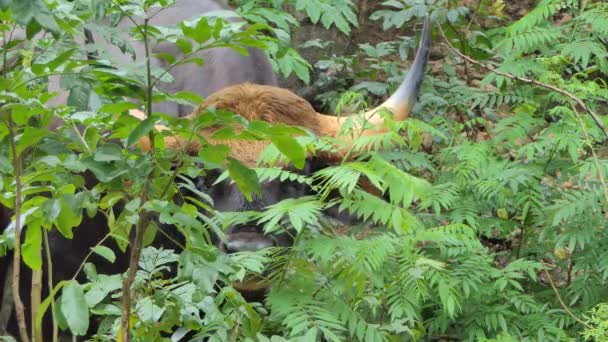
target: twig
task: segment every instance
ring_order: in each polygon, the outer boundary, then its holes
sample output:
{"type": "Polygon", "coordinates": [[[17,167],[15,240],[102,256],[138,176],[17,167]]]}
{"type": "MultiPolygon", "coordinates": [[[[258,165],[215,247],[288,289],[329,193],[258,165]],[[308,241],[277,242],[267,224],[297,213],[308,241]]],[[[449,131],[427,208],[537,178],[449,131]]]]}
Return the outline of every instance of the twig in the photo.
{"type": "Polygon", "coordinates": [[[543,262],[543,268],[542,268],[548,279],[551,287],[556,295],[557,298],[560,304],[560,305],[564,310],[572,319],[586,327],[586,328],[591,329],[592,327],[588,324],[577,317],[573,314],[563,300],[557,288],[554,283],[552,278],[547,269],[546,265],[543,262]]]}
{"type": "Polygon", "coordinates": [[[15,229],[13,263],[12,287],[14,303],[21,341],[25,342],[29,342],[25,318],[24,306],[20,296],[19,288],[20,276],[21,246],[21,229],[22,225],[21,218],[22,191],[21,176],[21,161],[16,149],[15,134],[15,129],[12,114],[9,112],[7,116],[8,122],[8,130],[12,155],[12,160],[15,183],[15,205],[14,209],[15,217],[15,229]]]}
{"type": "Polygon", "coordinates": [[[582,130],[585,137],[585,141],[589,148],[592,154],[592,158],[596,167],[598,175],[599,180],[603,190],[606,203],[605,203],[607,211],[606,214],[608,214],[608,188],[606,184],[600,164],[599,159],[594,149],[589,135],[585,127],[585,125],[574,105],[571,105],[575,115],[578,120],[582,130]]]}
{"type": "Polygon", "coordinates": [[[108,232],[100,241],[98,241],[96,245],[90,249],[90,250],[80,264],[78,268],[72,277],[71,280],[76,280],[77,277],[84,267],[84,266],[88,260],[94,252],[97,247],[104,243],[106,239],[110,237],[112,232],[108,232]]]}
{"type": "MultiPolygon", "coordinates": [[[[130,325],[131,303],[131,287],[134,281],[141,255],[143,237],[145,232],[145,229],[150,221],[152,214],[145,210],[140,215],[140,219],[136,226],[136,234],[131,249],[129,268],[127,272],[127,277],[123,280],[122,293],[121,325],[122,335],[122,341],[129,342],[130,340],[130,325]]],[[[150,180],[147,180],[142,191],[142,199],[146,198],[145,194],[149,191],[150,180]]]]}
{"type": "MultiPolygon", "coordinates": [[[[48,278],[47,276],[49,294],[52,296],[53,284],[53,271],[52,260],[50,251],[50,247],[48,237],[48,232],[45,230],[43,230],[44,243],[45,251],[47,262],[47,266],[48,278]]],[[[53,342],[58,342],[58,322],[56,316],[56,310],[54,297],[51,301],[51,310],[53,329],[53,342]]]]}
{"type": "MultiPolygon", "coordinates": [[[[152,218],[152,213],[141,208],[139,220],[136,226],[136,231],[134,240],[131,249],[129,268],[127,272],[127,277],[124,279],[122,288],[121,331],[122,342],[130,342],[130,326],[131,300],[131,287],[135,278],[141,254],[144,234],[147,227],[152,218]]],[[[143,33],[143,40],[145,49],[147,85],[146,94],[146,115],[149,117],[152,113],[152,93],[153,85],[151,69],[151,57],[148,36],[148,27],[149,19],[145,18],[142,30],[138,25],[138,29],[143,33]]],[[[153,170],[152,170],[146,178],[140,197],[141,203],[145,203],[148,199],[148,195],[153,178],[153,170]]],[[[157,165],[154,160],[155,151],[154,136],[154,129],[147,134],[150,141],[150,151],[153,159],[152,164],[153,168],[157,165]]]]}
{"type": "Polygon", "coordinates": [[[563,95],[569,98],[575,102],[586,112],[590,115],[596,124],[608,139],[608,132],[604,124],[594,111],[590,108],[579,98],[575,95],[561,88],[532,79],[517,76],[496,70],[496,68],[490,65],[478,61],[464,54],[454,47],[449,41],[440,25],[439,26],[439,30],[442,36],[449,48],[462,58],[469,62],[498,75],[506,77],[515,80],[530,84],[533,84],[548,89],[563,95]]]}

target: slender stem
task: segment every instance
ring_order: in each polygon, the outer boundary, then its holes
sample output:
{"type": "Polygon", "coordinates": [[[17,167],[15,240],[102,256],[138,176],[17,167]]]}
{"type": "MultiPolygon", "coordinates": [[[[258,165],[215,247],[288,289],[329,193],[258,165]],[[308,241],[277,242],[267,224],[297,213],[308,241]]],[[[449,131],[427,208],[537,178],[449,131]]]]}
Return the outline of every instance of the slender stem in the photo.
{"type": "Polygon", "coordinates": [[[29,342],[29,337],[27,331],[24,306],[20,296],[19,287],[20,278],[21,244],[21,235],[22,219],[21,215],[22,195],[21,172],[21,163],[20,156],[17,152],[15,138],[15,130],[12,113],[8,113],[8,127],[10,142],[10,146],[12,153],[12,161],[15,180],[15,204],[14,208],[15,216],[15,227],[13,265],[12,284],[13,297],[21,341],[25,342],[29,342]]]}
{"type": "MultiPolygon", "coordinates": [[[[134,281],[138,265],[141,255],[142,245],[145,229],[149,223],[152,215],[147,211],[143,211],[140,215],[140,219],[136,226],[136,232],[134,240],[132,244],[129,264],[129,268],[127,272],[127,277],[124,279],[122,289],[122,312],[121,319],[122,341],[129,342],[130,340],[130,330],[131,300],[131,287],[134,281]]],[[[145,198],[144,194],[148,192],[150,182],[147,180],[142,191],[142,197],[145,198]]]]}
{"type": "Polygon", "coordinates": [[[514,80],[520,81],[525,83],[532,84],[545,88],[563,95],[571,99],[586,112],[591,116],[595,123],[608,139],[608,131],[603,122],[592,109],[587,106],[579,97],[565,90],[555,86],[532,79],[516,76],[509,73],[498,71],[495,67],[478,61],[462,53],[451,44],[445,34],[441,26],[438,26],[442,36],[449,48],[462,58],[469,62],[498,75],[514,80]]]}
{"type": "Polygon", "coordinates": [[[84,266],[88,260],[94,252],[95,249],[103,243],[104,243],[106,239],[110,237],[111,232],[108,232],[88,253],[80,264],[79,267],[74,274],[71,280],[75,280],[76,278],[82,270],[84,266]]]}
{"type": "Polygon", "coordinates": [[[589,135],[587,131],[584,123],[581,117],[576,109],[574,105],[572,105],[573,112],[578,120],[582,130],[585,137],[585,141],[589,148],[592,154],[592,158],[596,167],[599,180],[603,190],[604,196],[605,201],[606,201],[605,205],[607,210],[607,216],[608,214],[608,188],[606,184],[601,166],[599,162],[599,159],[594,149],[589,135]]]}
{"type": "Polygon", "coordinates": [[[91,154],[94,152],[92,150],[86,141],[84,137],[87,128],[85,128],[85,132],[82,134],[76,125],[74,121],[71,121],[71,126],[81,142],[88,152],[91,154]]]}
{"type": "MultiPolygon", "coordinates": [[[[32,270],[31,289],[31,308],[30,312],[31,316],[31,322],[35,322],[35,319],[40,308],[41,301],[42,283],[42,269],[38,270],[32,270]]],[[[32,341],[39,342],[43,342],[42,333],[42,328],[41,326],[37,328],[35,324],[31,324],[32,341]]]]}
{"type": "MultiPolygon", "coordinates": [[[[47,277],[49,293],[52,295],[53,285],[53,268],[51,255],[50,250],[50,246],[48,238],[48,232],[43,229],[44,245],[47,262],[47,269],[48,275],[47,277]]],[[[51,311],[53,326],[53,342],[58,342],[58,323],[56,315],[56,311],[55,302],[53,298],[51,301],[51,311]]]]}
{"type": "Polygon", "coordinates": [[[588,324],[580,319],[572,313],[572,312],[565,303],[562,298],[556,286],[555,285],[553,280],[547,269],[546,265],[543,264],[543,268],[542,268],[545,274],[549,281],[551,287],[556,295],[557,298],[560,304],[560,305],[564,310],[572,319],[586,327],[587,329],[591,329],[592,327],[588,324]]]}
{"type": "Polygon", "coordinates": [[[570,258],[567,275],[567,285],[569,286],[571,283],[572,277],[572,273],[575,263],[572,259],[573,258],[570,258]]]}
{"type": "Polygon", "coordinates": [[[524,219],[521,231],[521,236],[519,245],[517,246],[516,257],[518,259],[520,258],[521,252],[523,246],[526,241],[525,240],[527,231],[526,228],[527,226],[524,219]]]}
{"type": "MultiPolygon", "coordinates": [[[[131,298],[131,287],[134,281],[137,271],[138,264],[140,259],[145,231],[152,218],[152,213],[141,208],[138,222],[136,226],[135,238],[131,246],[131,250],[129,266],[126,277],[123,282],[122,290],[123,294],[122,303],[121,327],[122,333],[121,337],[123,342],[130,342],[130,328],[131,298]]],[[[143,34],[146,57],[147,84],[145,105],[146,109],[146,117],[152,115],[152,87],[151,58],[148,37],[148,25],[149,19],[145,18],[143,26],[140,30],[143,34]]],[[[154,169],[156,166],[155,157],[154,130],[150,130],[148,137],[150,141],[150,151],[152,158],[152,169],[146,178],[140,197],[141,203],[145,203],[148,199],[154,173],[154,169]]]]}
{"type": "Polygon", "coordinates": [[[551,163],[556,152],[558,147],[559,147],[559,143],[557,141],[554,145],[554,146],[550,152],[549,158],[548,159],[543,169],[543,173],[547,173],[546,172],[550,164],[551,163]]]}

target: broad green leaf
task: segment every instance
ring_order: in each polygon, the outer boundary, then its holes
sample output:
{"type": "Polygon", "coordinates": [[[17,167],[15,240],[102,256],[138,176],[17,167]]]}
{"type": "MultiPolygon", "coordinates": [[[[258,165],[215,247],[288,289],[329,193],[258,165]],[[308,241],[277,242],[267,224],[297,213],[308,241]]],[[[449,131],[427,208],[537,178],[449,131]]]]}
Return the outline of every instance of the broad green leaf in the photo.
{"type": "Polygon", "coordinates": [[[151,116],[140,122],[138,126],[129,134],[127,141],[127,146],[131,146],[135,143],[142,137],[146,135],[154,128],[155,120],[156,120],[154,116],[151,116]]]}
{"type": "Polygon", "coordinates": [[[23,133],[18,139],[16,146],[17,153],[20,154],[27,148],[37,144],[42,138],[48,134],[48,130],[31,127],[26,127],[23,133]]]}
{"type": "Polygon", "coordinates": [[[202,161],[215,164],[222,164],[228,156],[230,152],[230,147],[226,145],[220,144],[215,145],[208,145],[200,149],[198,154],[202,161]]]}
{"type": "Polygon", "coordinates": [[[284,135],[275,135],[270,137],[272,143],[299,169],[303,168],[305,163],[306,151],[304,147],[298,143],[296,139],[290,136],[284,135]]]}
{"type": "Polygon", "coordinates": [[[199,105],[203,102],[203,98],[199,95],[197,93],[186,91],[179,91],[172,95],[175,98],[187,101],[188,102],[195,106],[199,105]]]}
{"type": "Polygon", "coordinates": [[[63,280],[56,284],[52,290],[50,295],[45,298],[41,304],[35,318],[35,322],[37,329],[41,329],[42,323],[42,319],[44,316],[51,303],[51,302],[55,300],[55,295],[67,284],[71,282],[63,280]]]}
{"type": "Polygon", "coordinates": [[[113,114],[120,114],[126,112],[131,109],[135,109],[140,108],[135,103],[129,102],[118,102],[114,103],[111,103],[102,105],[99,109],[98,111],[101,112],[113,114]]]}
{"type": "Polygon", "coordinates": [[[88,290],[85,295],[85,299],[88,307],[91,308],[98,304],[112,292],[121,289],[122,285],[122,278],[120,274],[110,276],[101,274],[92,284],[88,290]]]}
{"type": "Polygon", "coordinates": [[[250,201],[252,200],[252,194],[256,194],[261,195],[261,190],[257,175],[255,171],[249,168],[244,165],[239,161],[231,157],[228,157],[228,168],[229,174],[232,179],[237,185],[240,191],[244,194],[246,198],[250,201]]]}
{"type": "Polygon", "coordinates": [[[61,211],[61,204],[59,200],[55,199],[49,199],[42,205],[41,209],[43,210],[43,214],[46,219],[50,222],[53,222],[59,215],[61,211]]]}
{"type": "Polygon", "coordinates": [[[89,102],[91,91],[92,93],[92,88],[90,84],[81,82],[76,85],[70,88],[67,103],[68,106],[74,107],[78,110],[84,111],[89,109],[89,102]]]}
{"type": "Polygon", "coordinates": [[[182,23],[181,26],[182,31],[185,37],[190,38],[200,44],[206,41],[211,37],[212,33],[211,28],[208,23],[207,18],[201,18],[197,23],[195,28],[189,27],[182,23]]]}
{"type": "Polygon", "coordinates": [[[61,307],[61,311],[67,322],[69,328],[72,333],[77,336],[81,336],[86,334],[89,326],[89,308],[81,285],[74,281],[70,281],[65,287],[62,294],[61,307]]]}
{"type": "Polygon", "coordinates": [[[73,235],[72,228],[79,226],[82,221],[82,211],[75,212],[73,202],[75,199],[73,195],[67,195],[60,199],[61,209],[60,213],[55,221],[55,225],[61,234],[68,239],[72,239],[73,235]]]}
{"type": "Polygon", "coordinates": [[[100,162],[116,161],[122,159],[122,150],[118,144],[108,143],[97,148],[93,157],[94,160],[100,162]]]}
{"type": "Polygon", "coordinates": [[[36,270],[40,270],[42,266],[42,230],[40,222],[29,222],[26,229],[26,233],[25,242],[22,247],[22,256],[24,261],[31,269],[36,270]]]}
{"type": "Polygon", "coordinates": [[[72,48],[65,51],[60,54],[55,58],[48,63],[47,64],[50,70],[50,71],[54,71],[60,66],[66,62],[77,50],[74,48],[72,48]]]}
{"type": "Polygon", "coordinates": [[[111,249],[107,247],[102,245],[98,245],[92,249],[93,252],[99,255],[107,260],[113,264],[116,259],[116,257],[114,253],[111,249]]]}
{"type": "Polygon", "coordinates": [[[116,163],[100,162],[96,161],[92,158],[86,158],[81,162],[91,171],[92,171],[99,181],[106,183],[111,181],[116,178],[130,171],[125,167],[125,165],[120,163],[116,163]]]}
{"type": "Polygon", "coordinates": [[[154,241],[156,237],[159,228],[155,221],[151,221],[153,222],[150,222],[145,230],[142,243],[143,246],[147,246],[151,245],[154,241]]]}

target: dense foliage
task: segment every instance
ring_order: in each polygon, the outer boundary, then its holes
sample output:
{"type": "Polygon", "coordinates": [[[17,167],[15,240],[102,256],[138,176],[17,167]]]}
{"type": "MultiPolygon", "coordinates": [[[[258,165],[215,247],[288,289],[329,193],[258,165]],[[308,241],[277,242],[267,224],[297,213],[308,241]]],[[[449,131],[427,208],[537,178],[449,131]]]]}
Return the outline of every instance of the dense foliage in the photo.
{"type": "MultiPolygon", "coordinates": [[[[307,176],[278,168],[280,160],[301,166],[307,153],[318,153],[338,143],[315,137],[301,129],[246,121],[230,113],[208,111],[194,122],[156,113],[142,122],[126,114],[139,101],[147,111],[152,100],[167,100],[198,105],[202,100],[191,93],[161,94],[150,87],[167,74],[138,65],[113,68],[102,60],[91,61],[79,43],[84,25],[106,25],[107,34],[118,36],[101,18],[139,13],[147,6],[166,5],[166,1],[0,1],[3,40],[0,94],[3,104],[0,114],[0,204],[22,214],[0,235],[0,256],[14,248],[15,226],[24,226],[21,254],[28,267],[42,271],[48,231],[57,230],[65,237],[86,233],[71,229],[101,210],[109,219],[108,235],[127,248],[129,232],[145,222],[145,242],[162,233],[157,225],[141,218],[152,212],[164,224],[173,224],[185,240],[183,252],[149,247],[144,248],[133,287],[132,337],[144,341],[200,336],[220,341],[345,340],[361,341],[412,340],[526,341],[603,340],[608,336],[606,301],[608,293],[608,237],[606,229],[608,160],[604,151],[606,135],[591,113],[605,123],[608,65],[608,6],[600,1],[542,0],[517,21],[507,16],[503,1],[479,0],[470,8],[455,0],[388,0],[368,18],[384,31],[415,27],[428,12],[434,25],[435,49],[414,117],[403,122],[390,122],[388,133],[357,137],[351,159],[307,176]],[[260,181],[287,179],[314,187],[315,195],[285,200],[261,212],[215,213],[190,179],[219,167],[246,193],[257,193],[260,181]],[[154,122],[162,122],[187,139],[196,139],[197,128],[224,124],[223,138],[271,140],[257,168],[251,169],[229,157],[225,145],[204,144],[197,158],[164,150],[162,134],[153,131],[154,122]],[[210,232],[220,234],[229,223],[254,218],[269,232],[291,228],[297,231],[295,246],[224,255],[210,242],[210,232]],[[263,303],[248,303],[228,284],[252,275],[265,278],[273,288],[263,303]],[[71,90],[67,105],[48,107],[47,81],[50,75],[62,75],[62,86],[71,90]],[[344,228],[322,215],[324,209],[335,206],[358,217],[359,224],[344,228]],[[156,141],[154,153],[142,153],[135,142],[146,134],[156,141]],[[9,39],[15,27],[27,27],[28,37],[22,43],[9,39]],[[89,169],[101,183],[87,189],[81,173],[89,169]],[[56,116],[68,123],[56,132],[45,128],[56,116]],[[182,204],[172,200],[179,188],[193,193],[182,204]],[[465,59],[449,46],[501,73],[498,74],[465,59]],[[372,195],[359,185],[363,178],[383,196],[372,195]],[[124,201],[124,211],[115,216],[113,204],[124,201]],[[177,276],[168,278],[166,270],[178,268],[177,276]],[[83,133],[75,127],[81,123],[88,127],[83,133]],[[328,199],[337,191],[341,199],[328,199]]],[[[349,0],[240,0],[238,12],[251,23],[239,31],[226,21],[201,19],[170,31],[144,26],[134,33],[139,39],[177,41],[184,52],[224,45],[241,51],[246,46],[262,47],[271,58],[277,72],[310,81],[310,66],[290,45],[290,34],[299,23],[286,9],[347,35],[358,33],[357,7],[349,0]]],[[[330,76],[343,69],[360,81],[347,89],[335,89],[317,96],[329,108],[358,110],[390,93],[402,79],[404,61],[416,45],[415,37],[405,39],[395,36],[393,41],[363,43],[354,54],[318,61],[317,67],[330,76]]],[[[86,281],[71,280],[58,284],[55,301],[42,300],[41,309],[54,311],[60,327],[77,336],[86,333],[90,318],[100,321],[98,338],[115,341],[120,327],[122,275],[98,274],[93,263],[81,262],[86,281]]],[[[100,246],[91,252],[112,261],[116,256],[111,250],[100,246]]],[[[198,60],[176,60],[164,55],[170,65],[198,60]]],[[[324,42],[314,41],[309,46],[324,47],[324,42]]]]}

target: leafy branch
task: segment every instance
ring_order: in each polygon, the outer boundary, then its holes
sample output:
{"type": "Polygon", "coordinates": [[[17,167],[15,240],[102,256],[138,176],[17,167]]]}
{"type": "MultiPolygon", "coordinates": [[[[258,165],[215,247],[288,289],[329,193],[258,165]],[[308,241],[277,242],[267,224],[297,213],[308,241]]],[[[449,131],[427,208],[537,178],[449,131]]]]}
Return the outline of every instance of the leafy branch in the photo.
{"type": "Polygon", "coordinates": [[[547,269],[546,265],[542,265],[544,266],[542,268],[548,280],[550,285],[558,300],[560,305],[569,316],[575,321],[589,329],[591,329],[591,326],[586,323],[586,322],[582,320],[572,313],[572,312],[566,304],[560,294],[552,278],[547,269]]]}
{"type": "Polygon", "coordinates": [[[439,26],[439,30],[447,46],[459,56],[469,62],[498,75],[522,82],[539,86],[561,94],[569,98],[575,102],[586,112],[590,115],[595,123],[608,139],[608,131],[602,121],[593,110],[586,105],[579,97],[565,90],[553,85],[545,83],[532,79],[518,76],[497,70],[493,66],[478,61],[469,56],[466,55],[454,47],[446,36],[440,25],[439,26]]]}

